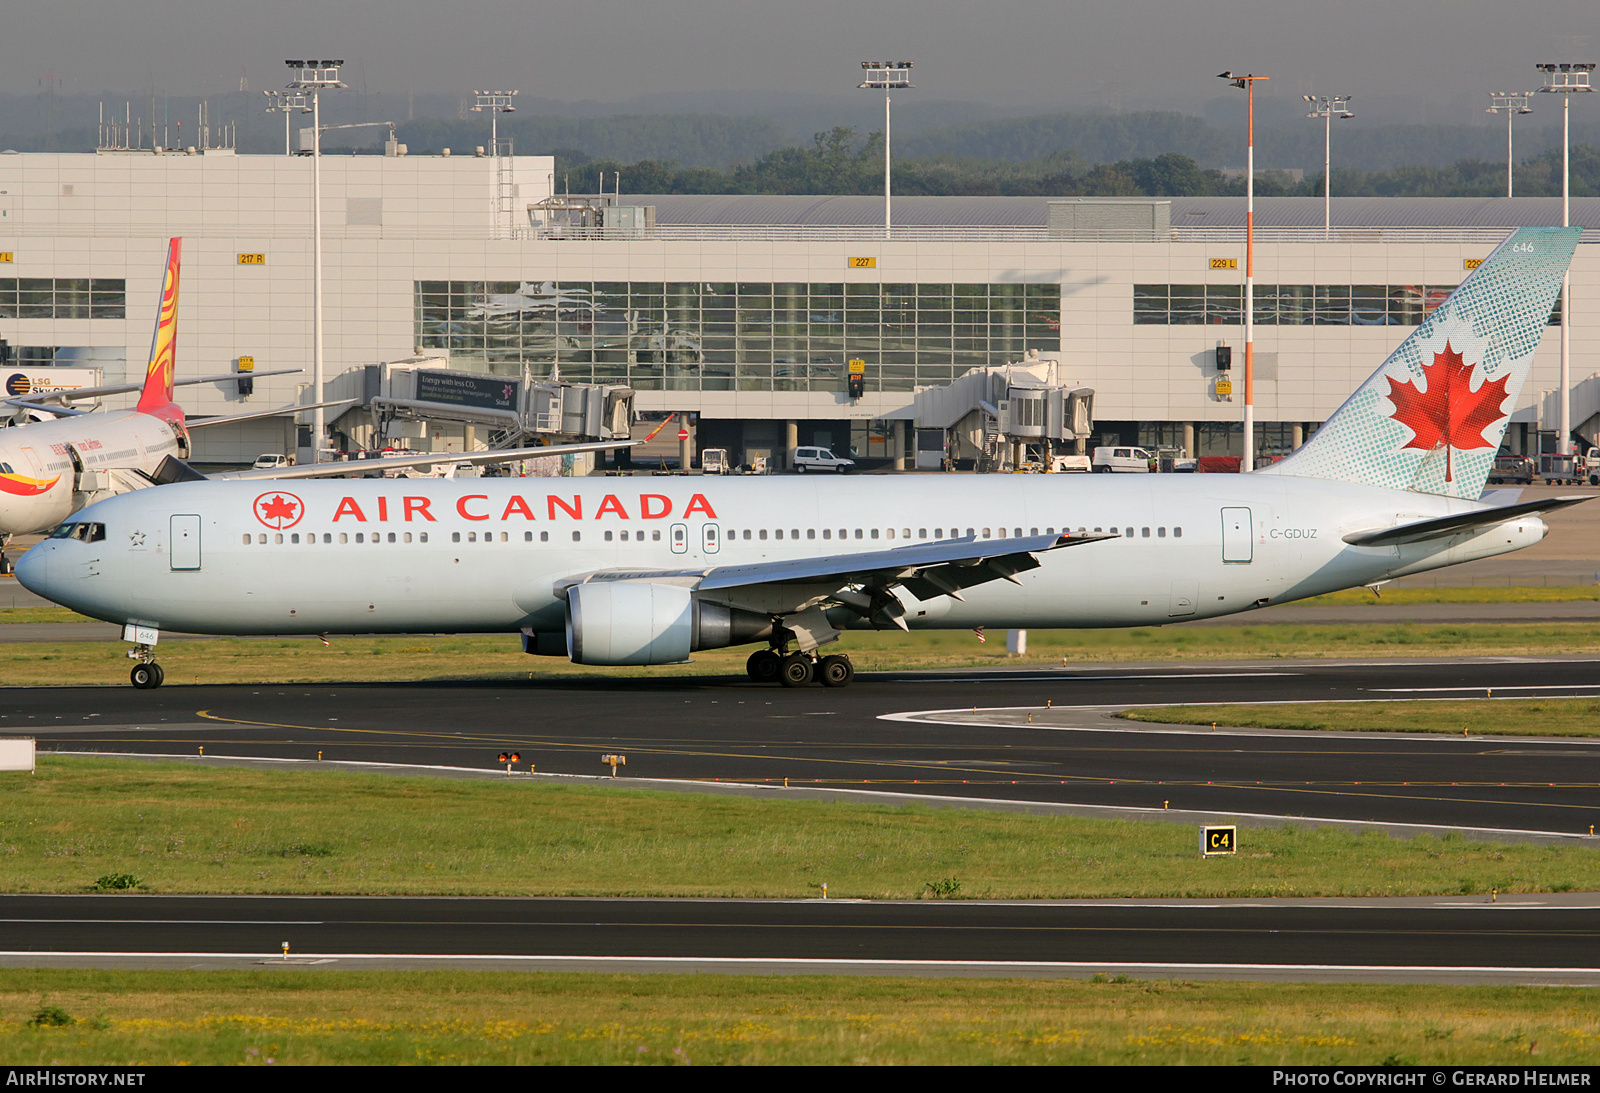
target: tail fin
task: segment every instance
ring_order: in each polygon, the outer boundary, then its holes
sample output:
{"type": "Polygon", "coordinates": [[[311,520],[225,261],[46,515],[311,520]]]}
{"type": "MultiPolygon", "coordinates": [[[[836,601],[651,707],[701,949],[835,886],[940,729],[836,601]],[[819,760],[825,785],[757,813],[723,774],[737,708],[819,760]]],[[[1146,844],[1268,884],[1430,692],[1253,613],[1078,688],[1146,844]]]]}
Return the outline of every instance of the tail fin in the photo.
{"type": "Polygon", "coordinates": [[[146,379],[136,409],[141,412],[150,413],[169,407],[174,403],[173,387],[177,330],[181,238],[171,238],[146,379]]]}
{"type": "Polygon", "coordinates": [[[1257,473],[1322,478],[1475,500],[1482,491],[1582,231],[1578,228],[1526,228],[1517,230],[1472,272],[1298,451],[1257,473]]]}

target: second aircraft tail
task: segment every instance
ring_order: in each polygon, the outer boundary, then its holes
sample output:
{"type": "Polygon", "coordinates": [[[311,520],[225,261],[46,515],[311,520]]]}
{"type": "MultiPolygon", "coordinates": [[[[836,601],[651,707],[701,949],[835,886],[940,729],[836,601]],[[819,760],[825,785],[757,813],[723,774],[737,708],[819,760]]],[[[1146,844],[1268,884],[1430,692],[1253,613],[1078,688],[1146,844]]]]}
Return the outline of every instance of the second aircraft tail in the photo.
{"type": "Polygon", "coordinates": [[[171,238],[165,269],[159,307],[145,383],[136,407],[139,412],[151,413],[168,408],[174,404],[174,380],[181,246],[182,238],[171,238]]]}

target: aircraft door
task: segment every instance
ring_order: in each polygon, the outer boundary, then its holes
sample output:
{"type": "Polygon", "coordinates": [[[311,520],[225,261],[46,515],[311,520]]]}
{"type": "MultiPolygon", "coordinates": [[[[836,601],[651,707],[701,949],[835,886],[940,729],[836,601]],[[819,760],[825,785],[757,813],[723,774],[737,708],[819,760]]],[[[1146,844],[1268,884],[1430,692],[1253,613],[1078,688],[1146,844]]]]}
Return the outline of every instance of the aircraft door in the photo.
{"type": "Polygon", "coordinates": [[[1249,564],[1253,558],[1253,536],[1251,510],[1246,507],[1226,507],[1221,510],[1222,524],[1222,559],[1225,564],[1249,564]]]}
{"type": "Polygon", "coordinates": [[[707,523],[702,526],[703,544],[703,549],[706,554],[715,554],[719,552],[721,540],[719,524],[707,523]]]}
{"type": "Polygon", "coordinates": [[[670,525],[670,544],[671,552],[675,554],[685,554],[687,550],[687,525],[680,523],[670,525]]]}
{"type": "Polygon", "coordinates": [[[170,522],[170,541],[169,548],[170,568],[175,571],[182,570],[199,570],[201,566],[201,517],[197,515],[172,515],[170,522]]]}

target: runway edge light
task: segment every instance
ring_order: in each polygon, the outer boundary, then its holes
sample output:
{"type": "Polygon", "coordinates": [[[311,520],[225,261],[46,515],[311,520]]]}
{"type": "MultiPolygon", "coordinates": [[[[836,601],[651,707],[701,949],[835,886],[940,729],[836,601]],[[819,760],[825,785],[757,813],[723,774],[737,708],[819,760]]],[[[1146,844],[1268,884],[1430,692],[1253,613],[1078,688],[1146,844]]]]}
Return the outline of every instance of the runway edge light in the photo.
{"type": "Polygon", "coordinates": [[[1200,851],[1202,857],[1234,854],[1237,850],[1237,827],[1233,825],[1203,825],[1200,829],[1200,851]]]}

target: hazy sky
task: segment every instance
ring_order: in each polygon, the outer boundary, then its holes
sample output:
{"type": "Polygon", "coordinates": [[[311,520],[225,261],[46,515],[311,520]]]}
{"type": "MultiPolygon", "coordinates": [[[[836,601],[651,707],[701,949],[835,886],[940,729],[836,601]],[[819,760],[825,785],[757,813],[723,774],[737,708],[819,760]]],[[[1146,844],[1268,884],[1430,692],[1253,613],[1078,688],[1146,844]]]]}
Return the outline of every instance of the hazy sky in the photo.
{"type": "Polygon", "coordinates": [[[502,85],[547,98],[616,100],[657,94],[742,89],[813,93],[849,92],[859,80],[858,61],[880,57],[915,60],[914,95],[1038,105],[1039,109],[1084,109],[1118,100],[1126,108],[1156,105],[1193,111],[1225,89],[1213,74],[1229,68],[1269,74],[1267,93],[1280,102],[1310,91],[1354,93],[1358,101],[1403,96],[1439,103],[1463,103],[1457,122],[1481,112],[1485,90],[1536,87],[1535,61],[1587,58],[1600,44],[1600,13],[1594,0],[1338,0],[1123,0],[1094,4],[1041,0],[797,0],[766,4],[744,0],[455,0],[451,2],[315,0],[244,3],[233,0],[50,0],[8,5],[0,45],[0,91],[28,95],[53,76],[63,92],[144,91],[206,95],[237,89],[242,72],[252,91],[283,86],[285,57],[343,57],[348,80],[375,91],[459,91],[502,85]]]}

